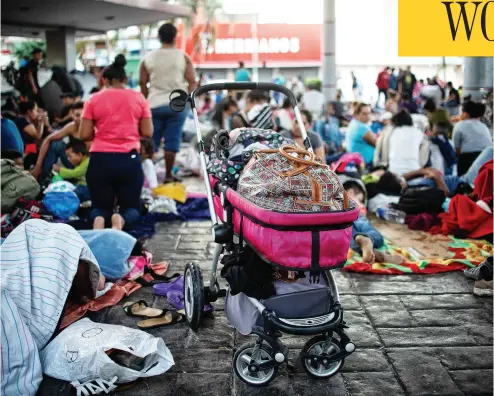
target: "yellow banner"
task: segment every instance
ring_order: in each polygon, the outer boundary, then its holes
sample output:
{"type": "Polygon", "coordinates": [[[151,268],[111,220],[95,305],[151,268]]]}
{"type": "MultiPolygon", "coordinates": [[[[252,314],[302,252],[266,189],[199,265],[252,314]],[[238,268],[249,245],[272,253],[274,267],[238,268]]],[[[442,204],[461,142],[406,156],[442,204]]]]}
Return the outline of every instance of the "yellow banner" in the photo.
{"type": "Polygon", "coordinates": [[[398,56],[494,56],[494,0],[474,1],[409,0],[398,0],[398,56]]]}

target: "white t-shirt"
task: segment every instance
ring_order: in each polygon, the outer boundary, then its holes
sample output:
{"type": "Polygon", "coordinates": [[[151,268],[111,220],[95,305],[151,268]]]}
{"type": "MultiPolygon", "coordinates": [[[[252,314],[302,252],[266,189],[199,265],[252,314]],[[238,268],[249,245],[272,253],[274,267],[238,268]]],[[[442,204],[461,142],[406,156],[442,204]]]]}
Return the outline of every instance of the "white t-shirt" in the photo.
{"type": "Polygon", "coordinates": [[[394,128],[389,139],[389,171],[399,175],[402,175],[409,172],[417,170],[421,168],[420,161],[420,147],[425,137],[424,133],[415,127],[409,126],[401,126],[403,127],[394,128]]]}
{"type": "Polygon", "coordinates": [[[312,113],[318,117],[322,112],[324,105],[324,95],[320,92],[316,90],[311,90],[303,94],[302,100],[302,104],[304,108],[312,113]]]}

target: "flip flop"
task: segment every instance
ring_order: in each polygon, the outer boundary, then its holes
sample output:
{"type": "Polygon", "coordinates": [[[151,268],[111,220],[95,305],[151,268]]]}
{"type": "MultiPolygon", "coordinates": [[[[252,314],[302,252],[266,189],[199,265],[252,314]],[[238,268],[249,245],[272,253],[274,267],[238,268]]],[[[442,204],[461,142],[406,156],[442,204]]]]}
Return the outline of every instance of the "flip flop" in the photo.
{"type": "Polygon", "coordinates": [[[125,304],[123,308],[125,312],[128,316],[139,317],[147,317],[151,318],[158,317],[164,314],[164,310],[150,307],[148,305],[144,300],[141,300],[137,302],[129,302],[125,304]]]}
{"type": "Polygon", "coordinates": [[[157,273],[151,268],[147,265],[145,265],[143,269],[144,274],[148,273],[156,280],[160,279],[168,282],[173,280],[173,279],[178,277],[182,275],[179,273],[175,273],[172,275],[171,276],[161,275],[157,273]]]}
{"type": "Polygon", "coordinates": [[[182,275],[178,273],[176,273],[169,277],[164,276],[160,275],[151,275],[151,271],[150,273],[149,270],[142,275],[146,275],[147,272],[151,277],[155,278],[153,280],[149,281],[148,281],[142,277],[135,279],[135,282],[139,283],[142,286],[152,286],[163,283],[169,283],[174,281],[174,278],[178,278],[182,275]]]}
{"type": "Polygon", "coordinates": [[[183,291],[184,285],[184,276],[180,276],[169,282],[164,282],[158,283],[153,286],[154,293],[161,296],[167,296],[168,293],[173,290],[176,291],[183,291]]]}
{"type": "Polygon", "coordinates": [[[147,330],[159,327],[171,325],[177,323],[184,322],[186,317],[182,314],[173,311],[165,310],[161,316],[154,318],[144,320],[137,323],[137,326],[141,329],[147,330]]]}

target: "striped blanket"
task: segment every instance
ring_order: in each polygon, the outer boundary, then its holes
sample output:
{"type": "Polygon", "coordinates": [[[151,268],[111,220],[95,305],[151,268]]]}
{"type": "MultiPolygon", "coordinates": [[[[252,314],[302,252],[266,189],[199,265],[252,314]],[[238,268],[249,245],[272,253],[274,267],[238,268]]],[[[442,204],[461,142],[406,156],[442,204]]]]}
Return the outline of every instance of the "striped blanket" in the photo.
{"type": "Polygon", "coordinates": [[[38,351],[45,347],[57,329],[64,306],[80,261],[87,262],[91,286],[95,296],[100,273],[98,264],[88,246],[77,232],[69,225],[48,223],[42,220],[28,220],[17,227],[2,244],[0,268],[1,272],[1,329],[2,395],[35,395],[42,379],[42,370],[38,351]]]}

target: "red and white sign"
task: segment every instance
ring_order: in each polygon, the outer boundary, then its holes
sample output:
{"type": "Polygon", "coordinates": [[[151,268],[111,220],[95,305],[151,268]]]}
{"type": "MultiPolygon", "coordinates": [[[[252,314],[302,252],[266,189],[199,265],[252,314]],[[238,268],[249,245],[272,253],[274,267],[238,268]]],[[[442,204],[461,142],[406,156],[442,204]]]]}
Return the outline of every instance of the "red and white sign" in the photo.
{"type": "MultiPolygon", "coordinates": [[[[252,39],[252,26],[248,23],[238,23],[232,24],[224,23],[214,25],[207,28],[202,25],[194,27],[187,41],[186,50],[192,57],[195,64],[207,67],[211,66],[236,67],[239,61],[244,61],[247,66],[252,59],[252,54],[257,51],[260,64],[266,63],[267,67],[298,65],[318,65],[321,61],[321,25],[307,24],[303,25],[283,24],[257,24],[257,39],[252,39]],[[216,40],[211,40],[213,28],[215,32],[216,40]]],[[[180,48],[180,36],[178,45],[180,48]]]]}

